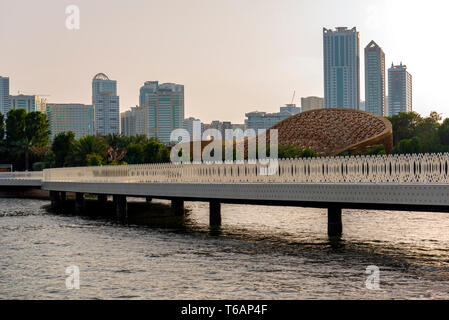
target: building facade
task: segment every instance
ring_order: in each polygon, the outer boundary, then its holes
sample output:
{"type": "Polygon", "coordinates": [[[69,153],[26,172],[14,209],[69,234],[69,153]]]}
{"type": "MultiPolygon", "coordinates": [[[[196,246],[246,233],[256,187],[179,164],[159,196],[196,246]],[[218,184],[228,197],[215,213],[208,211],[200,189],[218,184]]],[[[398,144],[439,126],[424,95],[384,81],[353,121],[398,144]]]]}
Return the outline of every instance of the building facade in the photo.
{"type": "Polygon", "coordinates": [[[386,104],[386,86],[385,63],[385,55],[381,47],[380,47],[372,40],[365,49],[365,111],[373,113],[382,116],[387,115],[386,104]]]}
{"type": "Polygon", "coordinates": [[[20,94],[18,95],[13,95],[9,96],[9,109],[24,109],[28,112],[38,111],[46,114],[46,109],[47,99],[43,98],[36,95],[26,95],[20,94]]]}
{"type": "Polygon", "coordinates": [[[158,85],[158,81],[148,81],[144,83],[144,85],[140,88],[139,101],[139,106],[146,106],[146,94],[154,94],[158,88],[159,84],[158,85]]]}
{"type": "Polygon", "coordinates": [[[117,82],[114,80],[110,80],[104,73],[99,73],[93,78],[92,85],[92,103],[94,110],[94,126],[95,134],[99,135],[118,134],[120,133],[120,121],[119,100],[119,96],[117,96],[117,82]]]}
{"type": "MultiPolygon", "coordinates": [[[[245,119],[245,126],[247,130],[250,129],[255,130],[256,135],[260,130],[266,130],[272,127],[282,121],[294,115],[293,113],[289,111],[284,109],[283,111],[276,113],[269,113],[256,111],[254,112],[246,113],[245,115],[247,119],[245,119]]],[[[299,112],[295,113],[298,114],[299,112]]]]}
{"type": "Polygon", "coordinates": [[[85,136],[94,135],[94,111],[92,105],[76,104],[68,103],[70,104],[59,104],[49,103],[46,107],[47,116],[50,124],[51,134],[51,141],[58,133],[72,131],[77,139],[85,136]]]}
{"type": "Polygon", "coordinates": [[[152,84],[154,91],[149,90],[145,92],[144,106],[146,111],[145,116],[146,133],[149,138],[156,138],[160,141],[166,144],[170,143],[171,132],[176,129],[183,128],[184,116],[184,86],[182,85],[171,83],[165,83],[159,85],[157,81],[153,81],[152,84]]]}
{"type": "Polygon", "coordinates": [[[407,70],[407,66],[402,64],[395,66],[393,63],[391,67],[388,71],[388,115],[392,116],[402,112],[412,112],[412,78],[411,74],[407,70]]]}
{"type": "Polygon", "coordinates": [[[316,97],[312,96],[313,97],[305,97],[301,98],[301,112],[304,112],[312,110],[321,109],[324,107],[324,99],[320,97],[316,97]]]}
{"type": "Polygon", "coordinates": [[[122,135],[129,137],[139,135],[146,135],[145,116],[146,111],[144,107],[136,106],[127,111],[120,114],[121,120],[121,131],[122,135]]]}
{"type": "Polygon", "coordinates": [[[0,76],[0,113],[6,116],[6,115],[10,108],[9,105],[9,93],[10,91],[9,78],[0,76]]]}
{"type": "Polygon", "coordinates": [[[344,27],[340,27],[333,30],[323,28],[324,67],[324,104],[325,108],[346,108],[358,110],[360,105],[360,57],[359,34],[355,27],[351,29],[344,27]]]}

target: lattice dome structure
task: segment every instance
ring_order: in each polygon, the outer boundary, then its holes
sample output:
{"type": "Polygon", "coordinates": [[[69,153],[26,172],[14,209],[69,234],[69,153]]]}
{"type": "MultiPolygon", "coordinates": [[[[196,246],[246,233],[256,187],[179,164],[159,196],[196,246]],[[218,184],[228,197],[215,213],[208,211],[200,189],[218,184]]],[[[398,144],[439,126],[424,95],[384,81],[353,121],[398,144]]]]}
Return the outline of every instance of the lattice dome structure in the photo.
{"type": "Polygon", "coordinates": [[[356,152],[371,146],[383,144],[388,154],[393,146],[393,136],[392,125],[389,120],[383,117],[367,112],[349,109],[319,109],[305,112],[286,119],[268,130],[267,135],[267,141],[269,141],[269,131],[277,128],[279,145],[292,145],[302,148],[308,148],[314,150],[320,155],[326,155],[333,156],[338,155],[346,151],[356,152]]]}

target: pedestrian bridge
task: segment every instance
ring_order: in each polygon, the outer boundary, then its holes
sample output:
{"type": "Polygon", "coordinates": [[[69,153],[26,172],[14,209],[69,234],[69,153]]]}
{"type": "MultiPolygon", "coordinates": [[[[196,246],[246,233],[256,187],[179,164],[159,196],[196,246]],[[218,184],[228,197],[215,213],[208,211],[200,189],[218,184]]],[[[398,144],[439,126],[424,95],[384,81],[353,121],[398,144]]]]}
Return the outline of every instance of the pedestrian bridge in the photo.
{"type": "Polygon", "coordinates": [[[159,164],[48,169],[38,173],[22,173],[0,174],[0,186],[19,185],[37,187],[50,191],[52,202],[56,205],[67,192],[77,193],[77,206],[82,209],[84,194],[95,194],[104,201],[106,195],[114,195],[118,216],[126,216],[126,196],[169,199],[175,212],[184,213],[184,201],[210,201],[210,217],[211,225],[221,224],[220,203],[231,203],[255,204],[325,208],[329,209],[329,235],[341,235],[341,209],[372,209],[449,212],[449,154],[427,154],[423,155],[401,155],[338,157],[328,157],[308,159],[284,159],[269,163],[251,161],[226,163],[159,164]]]}

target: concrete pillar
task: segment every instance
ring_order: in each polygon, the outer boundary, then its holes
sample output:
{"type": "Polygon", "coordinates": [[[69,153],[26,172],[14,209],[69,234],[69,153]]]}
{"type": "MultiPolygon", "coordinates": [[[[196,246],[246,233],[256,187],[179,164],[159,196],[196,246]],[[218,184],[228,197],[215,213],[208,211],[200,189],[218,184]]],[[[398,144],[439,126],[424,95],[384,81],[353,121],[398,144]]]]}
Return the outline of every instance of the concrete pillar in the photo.
{"type": "Polygon", "coordinates": [[[116,215],[118,219],[122,220],[127,219],[128,215],[127,208],[127,201],[126,196],[121,195],[117,195],[116,198],[115,204],[116,208],[116,215]]]}
{"type": "Polygon", "coordinates": [[[220,202],[216,200],[212,200],[211,202],[210,200],[210,226],[214,227],[216,226],[220,226],[222,221],[221,220],[221,206],[220,202]]]}
{"type": "Polygon", "coordinates": [[[65,202],[67,200],[67,196],[66,192],[62,191],[61,193],[60,191],[60,198],[61,202],[65,202]]]}
{"type": "Polygon", "coordinates": [[[79,214],[83,213],[85,208],[85,204],[84,193],[76,193],[75,198],[75,210],[77,214],[79,214]]]}
{"type": "Polygon", "coordinates": [[[56,210],[59,209],[60,205],[60,195],[58,191],[50,191],[51,208],[52,210],[56,210]]]}
{"type": "Polygon", "coordinates": [[[185,212],[184,207],[184,201],[179,199],[175,199],[171,201],[171,206],[173,213],[177,216],[183,216],[185,212]]]}
{"type": "Polygon", "coordinates": [[[152,201],[152,197],[146,197],[146,201],[147,203],[151,203],[152,201]]]}
{"type": "Polygon", "coordinates": [[[99,194],[98,196],[97,194],[97,199],[100,204],[102,205],[106,204],[107,200],[107,195],[103,194],[99,194]]]}
{"type": "Polygon", "coordinates": [[[343,228],[342,225],[342,209],[339,207],[329,207],[328,210],[328,236],[331,237],[338,237],[342,235],[343,228]]]}

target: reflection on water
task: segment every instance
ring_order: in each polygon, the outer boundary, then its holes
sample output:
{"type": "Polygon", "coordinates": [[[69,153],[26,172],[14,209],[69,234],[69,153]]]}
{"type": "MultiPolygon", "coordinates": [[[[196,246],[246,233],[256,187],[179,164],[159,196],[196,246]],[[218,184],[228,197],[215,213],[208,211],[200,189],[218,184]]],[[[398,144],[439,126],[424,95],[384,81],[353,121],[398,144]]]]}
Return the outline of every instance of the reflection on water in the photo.
{"type": "Polygon", "coordinates": [[[136,198],[129,205],[129,219],[126,224],[107,217],[113,210],[111,202],[100,208],[94,203],[87,202],[89,216],[75,216],[68,207],[58,214],[47,212],[48,202],[36,200],[0,199],[0,298],[60,299],[64,298],[141,299],[373,299],[408,298],[412,299],[449,298],[449,215],[442,213],[427,213],[380,211],[343,211],[344,236],[330,241],[327,237],[327,218],[325,210],[300,208],[232,205],[222,205],[223,227],[209,229],[208,203],[186,203],[186,217],[174,217],[163,201],[148,204],[136,198]],[[65,268],[72,265],[80,267],[80,290],[67,290],[65,284],[65,268]],[[375,291],[365,289],[366,269],[370,264],[380,267],[380,289],[375,291]]]}

